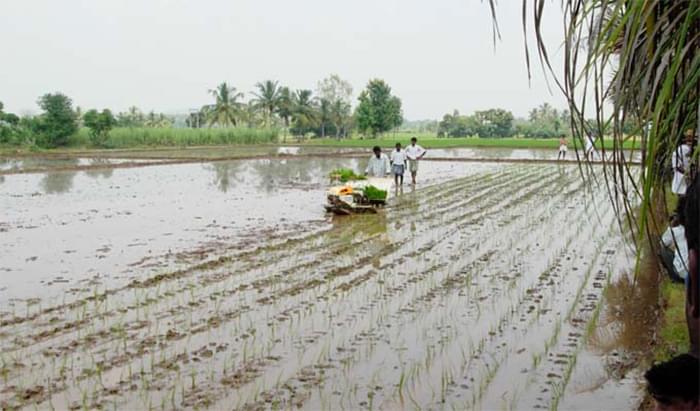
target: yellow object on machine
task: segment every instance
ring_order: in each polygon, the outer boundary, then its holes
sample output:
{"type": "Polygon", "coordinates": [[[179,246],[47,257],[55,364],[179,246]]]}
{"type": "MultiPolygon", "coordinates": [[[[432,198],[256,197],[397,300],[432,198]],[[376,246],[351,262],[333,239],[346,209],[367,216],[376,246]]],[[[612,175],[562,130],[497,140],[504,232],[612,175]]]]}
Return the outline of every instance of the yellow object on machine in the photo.
{"type": "Polygon", "coordinates": [[[344,185],[346,186],[338,186],[332,187],[328,190],[328,194],[333,195],[340,196],[351,195],[353,192],[353,187],[348,185],[344,185]]]}
{"type": "Polygon", "coordinates": [[[364,188],[370,184],[375,186],[388,188],[391,183],[391,179],[374,178],[366,180],[352,182],[341,186],[330,187],[327,192],[327,203],[325,207],[327,211],[339,214],[377,213],[378,207],[382,207],[387,203],[383,200],[376,201],[368,199],[364,194],[364,188]]]}

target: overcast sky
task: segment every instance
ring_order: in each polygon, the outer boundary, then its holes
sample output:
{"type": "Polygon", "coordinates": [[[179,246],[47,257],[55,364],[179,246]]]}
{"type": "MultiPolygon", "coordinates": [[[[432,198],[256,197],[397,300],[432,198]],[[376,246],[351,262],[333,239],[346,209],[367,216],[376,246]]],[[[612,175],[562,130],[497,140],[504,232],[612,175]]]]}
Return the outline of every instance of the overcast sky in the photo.
{"type": "MultiPolygon", "coordinates": [[[[36,98],[46,92],[61,91],[83,108],[109,108],[117,112],[132,106],[169,113],[184,112],[210,102],[207,90],[225,80],[248,94],[259,80],[273,79],[292,88],[316,88],[317,81],[335,72],[353,85],[355,98],[370,78],[384,78],[403,102],[404,117],[413,120],[439,117],[455,108],[465,113],[497,106],[511,110],[517,116],[525,116],[531,108],[545,101],[562,108],[565,102],[556,90],[549,92],[536,61],[532,84],[528,84],[524,55],[520,0],[500,0],[498,12],[502,38],[494,51],[489,6],[480,0],[152,0],[2,0],[0,19],[0,99],[8,111],[23,113],[37,111],[36,98]]],[[[544,34],[553,46],[561,43],[561,22],[555,1],[544,34]]]]}

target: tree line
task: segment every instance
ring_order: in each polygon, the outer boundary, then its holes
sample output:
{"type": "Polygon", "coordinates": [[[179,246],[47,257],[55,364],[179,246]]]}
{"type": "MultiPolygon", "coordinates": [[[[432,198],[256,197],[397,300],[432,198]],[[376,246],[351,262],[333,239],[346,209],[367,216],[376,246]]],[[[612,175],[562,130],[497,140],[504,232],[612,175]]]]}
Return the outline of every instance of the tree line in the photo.
{"type": "Polygon", "coordinates": [[[249,101],[244,101],[245,95],[235,87],[223,82],[209,92],[213,98],[213,102],[190,114],[186,121],[187,127],[232,127],[243,125],[250,127],[280,127],[297,136],[334,136],[338,138],[348,137],[352,129],[367,135],[375,136],[399,126],[403,120],[400,99],[392,94],[390,86],[383,80],[379,79],[370,80],[365,89],[359,94],[357,107],[352,111],[352,97],[353,89],[350,83],[334,74],[318,83],[315,93],[310,89],[292,89],[272,80],[257,83],[249,101]]]}
{"type": "Polygon", "coordinates": [[[462,115],[456,110],[443,116],[442,120],[437,125],[437,136],[442,137],[509,137],[515,135],[531,138],[553,138],[570,135],[570,113],[566,110],[558,110],[546,102],[530,111],[527,119],[516,119],[511,112],[503,109],[497,108],[480,111],[476,111],[471,115],[462,115]]]}
{"type": "MultiPolygon", "coordinates": [[[[391,87],[382,79],[371,79],[358,97],[358,102],[353,112],[352,105],[353,86],[336,75],[332,75],[318,82],[315,92],[309,89],[293,90],[272,80],[257,83],[250,99],[244,102],[245,94],[225,81],[209,91],[213,101],[188,114],[183,125],[190,128],[214,127],[219,128],[239,127],[283,129],[296,136],[312,136],[345,138],[353,131],[373,137],[397,127],[403,123],[401,100],[391,93],[391,87]]],[[[91,143],[96,146],[105,146],[111,129],[115,127],[144,128],[156,128],[171,127],[176,118],[160,113],[152,112],[145,114],[135,106],[115,115],[108,109],[83,111],[80,107],[73,108],[73,100],[61,93],[49,93],[39,98],[38,105],[42,111],[40,115],[20,117],[11,113],[4,113],[0,102],[0,144],[27,144],[45,147],[58,147],[67,145],[71,136],[83,127],[88,128],[91,143]]]]}

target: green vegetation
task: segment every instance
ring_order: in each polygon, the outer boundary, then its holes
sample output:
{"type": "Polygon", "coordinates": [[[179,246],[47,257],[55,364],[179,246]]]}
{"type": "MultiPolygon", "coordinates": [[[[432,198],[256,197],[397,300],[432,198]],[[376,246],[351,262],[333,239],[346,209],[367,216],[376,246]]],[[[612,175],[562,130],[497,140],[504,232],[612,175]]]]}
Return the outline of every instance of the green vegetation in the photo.
{"type": "Polygon", "coordinates": [[[117,118],[117,127],[137,127],[160,128],[171,127],[173,122],[171,118],[162,113],[156,113],[151,110],[148,114],[144,114],[137,107],[133,106],[126,111],[118,113],[117,118]]]}
{"type": "MultiPolygon", "coordinates": [[[[518,148],[531,148],[554,149],[558,148],[558,139],[545,139],[523,138],[514,137],[508,138],[478,138],[474,137],[464,138],[437,138],[432,135],[425,135],[410,133],[392,133],[376,139],[345,139],[341,140],[331,139],[315,139],[308,142],[309,145],[318,145],[332,147],[344,147],[365,148],[369,149],[376,145],[385,148],[393,148],[396,142],[408,143],[411,137],[417,137],[419,144],[427,148],[448,148],[473,147],[518,148]]],[[[625,142],[625,149],[639,148],[639,142],[636,143],[631,139],[625,142]]],[[[605,144],[606,149],[612,148],[612,142],[606,141],[605,144]]]]}
{"type": "MultiPolygon", "coordinates": [[[[242,104],[238,100],[243,97],[243,93],[238,92],[235,87],[230,87],[225,81],[215,89],[209,91],[211,95],[215,98],[215,104],[202,107],[203,116],[206,120],[207,124],[211,125],[215,124],[224,127],[229,127],[238,125],[242,116],[242,104]]],[[[196,124],[198,128],[202,123],[192,123],[192,125],[196,124]]],[[[195,117],[196,121],[200,117],[195,117]]]]}
{"type": "Polygon", "coordinates": [[[570,131],[568,127],[570,120],[570,114],[568,110],[557,110],[547,103],[541,105],[533,109],[529,113],[529,118],[525,121],[520,121],[515,124],[515,129],[516,133],[525,137],[557,138],[563,135],[570,135],[570,131]]]}
{"type": "MultiPolygon", "coordinates": [[[[102,146],[112,148],[149,147],[164,146],[187,146],[210,145],[243,144],[270,144],[277,143],[279,131],[275,129],[253,129],[238,127],[236,128],[203,128],[199,129],[177,128],[116,128],[111,130],[108,138],[102,146]]],[[[90,137],[87,129],[82,129],[71,140],[71,146],[90,146],[90,137]]]]}
{"type": "Polygon", "coordinates": [[[373,136],[384,133],[401,125],[402,121],[401,100],[397,97],[391,95],[391,89],[385,81],[378,79],[374,79],[369,82],[366,88],[358,97],[359,103],[355,111],[357,127],[360,132],[373,136]]]}
{"type": "Polygon", "coordinates": [[[667,360],[679,354],[687,352],[689,348],[689,338],[685,315],[685,289],[683,284],[672,283],[669,279],[664,279],[660,287],[663,311],[659,333],[659,344],[655,351],[656,360],[663,361],[667,360]]]}
{"type": "Polygon", "coordinates": [[[441,137],[467,137],[471,136],[488,137],[507,137],[515,135],[531,138],[554,138],[570,134],[567,127],[570,121],[570,116],[567,110],[558,111],[546,102],[538,107],[531,110],[528,119],[515,119],[511,112],[499,108],[482,111],[477,111],[472,115],[462,115],[455,109],[452,114],[445,114],[438,125],[437,135],[441,137]]]}
{"type": "Polygon", "coordinates": [[[70,137],[78,131],[78,119],[76,113],[72,108],[72,100],[60,92],[54,94],[46,94],[39,99],[38,104],[43,111],[41,115],[33,119],[32,124],[34,130],[39,136],[40,145],[48,147],[59,147],[67,145],[70,137]]]}
{"type": "Polygon", "coordinates": [[[345,182],[359,180],[364,180],[367,178],[362,175],[358,175],[351,169],[344,168],[341,168],[333,170],[329,173],[329,177],[337,179],[342,182],[345,182]]]}
{"type": "Polygon", "coordinates": [[[369,185],[363,188],[363,193],[370,201],[383,200],[387,198],[387,190],[382,190],[372,185],[369,185]]]}
{"type": "MultiPolygon", "coordinates": [[[[350,83],[341,79],[338,75],[334,74],[329,77],[319,82],[317,86],[317,91],[322,106],[326,106],[329,109],[326,118],[335,132],[335,136],[338,138],[347,136],[350,128],[352,127],[352,114],[351,101],[353,88],[350,83]]],[[[326,128],[324,124],[321,136],[326,136],[326,128]]]]}
{"type": "Polygon", "coordinates": [[[274,114],[276,113],[285,100],[277,81],[267,80],[264,82],[256,84],[257,92],[252,93],[254,97],[251,101],[252,107],[253,107],[263,113],[264,125],[268,126],[272,123],[274,114]]]}
{"type": "Polygon", "coordinates": [[[99,147],[104,147],[106,144],[109,137],[109,131],[116,125],[116,120],[109,109],[105,109],[101,112],[93,109],[85,113],[83,117],[84,125],[89,129],[90,139],[93,145],[99,147]]]}

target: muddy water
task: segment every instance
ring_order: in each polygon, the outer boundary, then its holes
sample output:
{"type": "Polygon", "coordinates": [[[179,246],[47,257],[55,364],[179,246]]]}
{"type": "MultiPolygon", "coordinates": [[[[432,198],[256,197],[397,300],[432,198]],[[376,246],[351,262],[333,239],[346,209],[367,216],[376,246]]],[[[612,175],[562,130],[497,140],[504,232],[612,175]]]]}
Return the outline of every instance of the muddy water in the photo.
{"type": "Polygon", "coordinates": [[[0,395],[2,407],[215,408],[250,409],[304,407],[311,409],[428,408],[484,409],[585,408],[593,398],[600,409],[633,409],[637,388],[632,377],[610,376],[595,350],[595,323],[603,317],[603,293],[629,270],[633,257],[616,231],[615,217],[602,188],[585,189],[575,166],[426,162],[421,165],[421,184],[413,191],[406,186],[380,215],[334,218],[323,213],[322,204],[328,170],[340,166],[361,168],[363,160],[349,159],[271,159],[112,170],[109,175],[89,175],[84,172],[8,175],[0,185],[0,207],[10,212],[0,220],[3,281],[0,339],[6,388],[0,395]]]}
{"type": "MultiPolygon", "coordinates": [[[[6,310],[9,299],[36,296],[38,286],[41,294],[62,296],[63,289],[97,278],[100,282],[136,278],[204,258],[212,258],[222,249],[260,245],[270,238],[328,228],[330,223],[322,208],[329,170],[339,166],[359,168],[365,161],[350,159],[337,160],[316,158],[303,160],[252,160],[126,169],[110,169],[7,175],[0,185],[0,208],[6,210],[0,218],[0,269],[4,275],[0,287],[0,307],[6,310]]],[[[427,163],[421,173],[423,186],[479,170],[485,166],[427,163]]]]}

